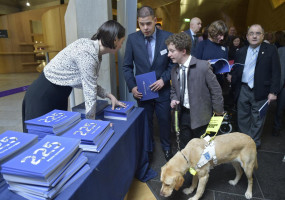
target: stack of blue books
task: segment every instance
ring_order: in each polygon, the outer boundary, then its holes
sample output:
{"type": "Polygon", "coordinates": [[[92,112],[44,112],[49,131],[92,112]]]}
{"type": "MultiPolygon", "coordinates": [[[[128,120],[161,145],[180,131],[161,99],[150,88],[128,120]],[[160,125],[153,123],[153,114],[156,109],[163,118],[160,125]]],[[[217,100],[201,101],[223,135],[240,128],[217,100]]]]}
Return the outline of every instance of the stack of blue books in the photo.
{"type": "MultiPolygon", "coordinates": [[[[38,136],[37,135],[29,134],[13,131],[7,130],[9,131],[6,131],[0,135],[0,165],[6,162],[13,157],[14,157],[18,154],[24,151],[36,143],[37,141],[38,136]]],[[[2,186],[5,182],[2,176],[2,174],[0,174],[0,186],[2,186]]],[[[1,170],[1,165],[0,167],[1,170]]]]}
{"type": "Polygon", "coordinates": [[[123,120],[127,120],[128,118],[135,106],[135,102],[132,102],[122,101],[126,105],[125,109],[124,107],[116,107],[113,111],[111,105],[107,106],[104,110],[104,118],[108,119],[123,120]]]}
{"type": "Polygon", "coordinates": [[[2,165],[2,173],[4,178],[9,185],[10,190],[28,199],[51,199],[53,198],[90,169],[89,165],[87,165],[87,159],[84,155],[79,147],[80,141],[79,139],[61,137],[48,135],[35,145],[23,152],[2,165]]]}
{"type": "MultiPolygon", "coordinates": [[[[104,109],[104,108],[108,106],[108,101],[105,100],[101,100],[97,99],[96,102],[96,117],[102,114],[104,109]]],[[[73,113],[74,112],[78,112],[81,113],[81,119],[85,119],[86,117],[85,112],[86,114],[85,103],[85,102],[82,103],[72,108],[73,113]]]]}
{"type": "Polygon", "coordinates": [[[46,136],[47,135],[52,134],[59,135],[61,134],[68,129],[76,124],[81,120],[80,113],[76,112],[67,111],[59,110],[54,110],[44,115],[37,118],[25,121],[26,127],[27,128],[29,133],[37,134],[39,136],[39,140],[46,136]]]}
{"type": "Polygon", "coordinates": [[[88,151],[95,152],[99,153],[109,140],[114,133],[114,130],[110,127],[110,122],[106,121],[96,120],[87,119],[83,119],[83,120],[73,127],[61,135],[64,137],[77,138],[81,140],[80,149],[81,147],[84,151],[88,151]]]}

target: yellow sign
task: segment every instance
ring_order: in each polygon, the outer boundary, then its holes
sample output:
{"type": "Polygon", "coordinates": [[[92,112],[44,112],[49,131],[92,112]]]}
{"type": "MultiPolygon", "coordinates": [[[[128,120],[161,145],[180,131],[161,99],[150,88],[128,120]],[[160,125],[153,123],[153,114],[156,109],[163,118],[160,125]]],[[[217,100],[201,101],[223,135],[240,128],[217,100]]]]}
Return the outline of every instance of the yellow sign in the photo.
{"type": "Polygon", "coordinates": [[[223,120],[224,116],[213,116],[210,121],[208,126],[206,130],[207,133],[212,132],[213,132],[217,133],[219,130],[223,120]]]}

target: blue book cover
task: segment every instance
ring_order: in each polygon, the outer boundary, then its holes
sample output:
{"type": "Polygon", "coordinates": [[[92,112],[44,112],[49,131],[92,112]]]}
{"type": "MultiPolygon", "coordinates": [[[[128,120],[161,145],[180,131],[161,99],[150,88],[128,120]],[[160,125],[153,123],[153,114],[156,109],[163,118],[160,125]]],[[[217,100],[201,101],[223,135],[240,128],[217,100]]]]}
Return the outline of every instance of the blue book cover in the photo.
{"type": "Polygon", "coordinates": [[[142,93],[143,95],[140,101],[143,101],[158,98],[159,96],[158,92],[155,92],[150,89],[150,85],[156,82],[156,76],[155,71],[153,71],[148,73],[137,75],[136,77],[136,81],[138,89],[138,91],[142,93]]]}
{"type": "Polygon", "coordinates": [[[75,118],[73,119],[63,126],[62,126],[55,128],[45,126],[31,125],[27,125],[28,133],[36,134],[40,136],[38,137],[44,136],[50,134],[60,135],[61,134],[68,129],[76,124],[81,121],[81,118],[75,119],[75,118]]]}
{"type": "Polygon", "coordinates": [[[98,153],[100,152],[110,139],[114,133],[114,130],[110,129],[108,131],[101,135],[95,143],[96,144],[89,144],[85,143],[87,144],[81,143],[80,145],[80,149],[81,147],[83,151],[97,152],[98,153]]]}
{"type": "Polygon", "coordinates": [[[261,107],[259,110],[259,114],[260,118],[262,118],[266,115],[269,105],[269,101],[267,100],[261,107]]]}
{"type": "Polygon", "coordinates": [[[76,112],[67,111],[59,110],[54,110],[44,115],[37,118],[25,121],[25,123],[27,127],[27,129],[31,129],[36,128],[39,126],[44,127],[48,127],[53,131],[69,125],[80,119],[80,113],[76,112]]]}
{"type": "Polygon", "coordinates": [[[84,119],[76,125],[61,135],[64,137],[68,137],[81,139],[81,143],[91,142],[94,143],[95,139],[100,135],[105,132],[109,130],[110,126],[110,122],[108,121],[94,120],[88,119],[84,119]]]}
{"type": "Polygon", "coordinates": [[[19,173],[14,171],[14,175],[7,174],[3,174],[4,178],[8,184],[15,182],[15,183],[28,184],[46,187],[51,188],[56,186],[62,179],[68,171],[68,169],[74,162],[82,153],[82,149],[79,148],[76,152],[75,155],[68,156],[65,160],[65,161],[60,164],[53,172],[53,173],[49,175],[46,179],[20,174],[19,173]]]}
{"type": "Polygon", "coordinates": [[[30,134],[19,132],[8,130],[6,131],[0,135],[0,164],[4,163],[6,161],[11,157],[9,156],[17,156],[15,155],[23,151],[37,142],[38,136],[33,134],[30,134]]]}
{"type": "Polygon", "coordinates": [[[135,102],[133,102],[121,101],[126,104],[126,106],[125,108],[121,107],[116,107],[113,111],[111,105],[107,106],[104,110],[104,118],[111,119],[123,120],[127,120],[127,118],[129,114],[133,109],[135,106],[135,102]]]}
{"type": "Polygon", "coordinates": [[[9,189],[16,192],[20,192],[27,193],[31,195],[35,195],[46,198],[53,198],[61,189],[71,178],[72,176],[76,176],[77,173],[80,173],[80,169],[86,164],[88,160],[87,157],[82,154],[66,169],[66,172],[58,184],[53,187],[48,187],[36,185],[23,184],[21,183],[9,182],[9,189]]]}
{"type": "MultiPolygon", "coordinates": [[[[103,100],[97,99],[96,102],[96,116],[100,115],[103,112],[104,108],[108,106],[108,102],[107,100],[103,100]]],[[[78,112],[81,113],[81,118],[84,119],[85,119],[86,110],[85,109],[85,102],[82,103],[72,108],[73,113],[74,112],[78,112]]]]}
{"type": "Polygon", "coordinates": [[[243,65],[245,64],[237,63],[233,63],[233,61],[229,61],[225,59],[221,58],[219,59],[213,59],[209,61],[212,66],[213,66],[214,72],[216,74],[226,73],[231,71],[232,67],[236,65],[243,65]]]}
{"type": "Polygon", "coordinates": [[[7,162],[2,165],[2,173],[5,178],[5,174],[6,174],[37,178],[46,179],[63,163],[69,161],[70,157],[74,155],[77,151],[80,143],[79,139],[54,136],[48,136],[43,139],[39,142],[30,148],[7,162]]]}

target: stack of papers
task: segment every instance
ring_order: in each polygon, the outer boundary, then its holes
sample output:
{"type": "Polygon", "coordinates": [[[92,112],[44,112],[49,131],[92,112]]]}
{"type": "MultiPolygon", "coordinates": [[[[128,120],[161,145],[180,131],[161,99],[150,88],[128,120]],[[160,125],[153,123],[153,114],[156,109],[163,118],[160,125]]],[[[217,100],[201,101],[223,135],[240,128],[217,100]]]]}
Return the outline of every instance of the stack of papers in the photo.
{"type": "MultiPolygon", "coordinates": [[[[104,100],[98,100],[97,98],[96,103],[96,116],[101,115],[99,114],[103,113],[104,108],[108,106],[108,101],[104,100]]],[[[73,113],[74,112],[78,112],[81,113],[81,119],[85,119],[86,110],[85,107],[85,102],[82,103],[72,108],[73,113]]]]}
{"type": "Polygon", "coordinates": [[[58,135],[62,134],[65,131],[76,124],[81,120],[81,116],[80,113],[76,112],[67,111],[59,110],[54,110],[44,115],[37,118],[25,121],[26,127],[27,128],[29,133],[37,134],[39,137],[39,139],[41,139],[47,135],[53,134],[58,135]]]}
{"type": "Polygon", "coordinates": [[[259,111],[259,117],[262,118],[266,115],[269,105],[269,101],[267,100],[261,107],[258,111],[259,111]]]}
{"type": "Polygon", "coordinates": [[[76,125],[61,135],[64,137],[77,138],[81,140],[80,148],[84,149],[82,151],[100,152],[105,145],[109,140],[114,133],[114,132],[115,131],[110,128],[110,123],[111,122],[98,120],[84,119],[76,125]]]}
{"type": "Polygon", "coordinates": [[[124,103],[125,103],[126,107],[125,108],[121,107],[115,107],[115,108],[113,111],[111,105],[107,106],[104,110],[104,118],[109,119],[121,120],[125,120],[126,121],[131,112],[134,108],[135,106],[135,102],[120,101],[124,103]]]}
{"type": "MultiPolygon", "coordinates": [[[[6,162],[13,157],[24,151],[36,143],[37,141],[38,136],[37,135],[29,134],[13,131],[7,130],[9,131],[6,131],[0,135],[0,165],[6,162]]],[[[6,183],[3,179],[2,174],[0,174],[0,186],[1,186],[6,183]]],[[[1,170],[1,165],[0,167],[1,170]]]]}
{"type": "Polygon", "coordinates": [[[52,199],[82,175],[89,170],[89,165],[87,165],[87,159],[81,151],[83,151],[79,148],[80,140],[72,138],[68,138],[48,135],[39,142],[33,146],[2,165],[2,173],[4,178],[9,185],[9,189],[26,198],[31,199],[52,199]]]}

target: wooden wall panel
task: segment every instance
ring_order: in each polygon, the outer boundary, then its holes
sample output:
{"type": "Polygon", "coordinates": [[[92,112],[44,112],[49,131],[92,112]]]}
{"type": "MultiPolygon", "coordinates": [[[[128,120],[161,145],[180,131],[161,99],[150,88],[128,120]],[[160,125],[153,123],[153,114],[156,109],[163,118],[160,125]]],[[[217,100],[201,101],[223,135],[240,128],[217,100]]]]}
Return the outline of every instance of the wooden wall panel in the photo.
{"type": "MultiPolygon", "coordinates": [[[[67,5],[56,6],[27,11],[1,16],[0,17],[0,29],[7,29],[9,38],[0,38],[0,73],[7,73],[36,72],[37,63],[35,63],[37,59],[33,52],[33,42],[37,40],[44,40],[44,35],[33,34],[31,28],[31,21],[42,21],[42,16],[51,9],[56,11],[52,11],[48,14],[50,20],[49,24],[53,24],[48,26],[49,31],[46,33],[53,35],[45,37],[48,38],[52,37],[53,40],[48,39],[47,42],[52,41],[50,46],[59,51],[65,46],[65,31],[60,29],[65,27],[62,23],[67,5]],[[30,54],[24,54],[20,52],[30,52],[30,54]]],[[[46,40],[41,42],[46,43],[46,40]]]]}
{"type": "Polygon", "coordinates": [[[43,27],[44,39],[46,44],[48,44],[48,48],[47,46],[48,51],[56,51],[54,52],[50,52],[49,55],[50,59],[51,59],[61,50],[66,46],[65,43],[65,31],[64,20],[64,16],[67,6],[63,5],[49,10],[43,14],[42,19],[43,27]]]}
{"type": "Polygon", "coordinates": [[[274,8],[271,3],[270,0],[263,0],[262,3],[258,0],[250,0],[249,3],[247,18],[247,26],[249,26],[253,24],[261,24],[265,31],[266,32],[281,30],[285,30],[285,3],[281,4],[278,8],[274,8]]]}

